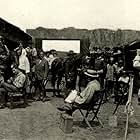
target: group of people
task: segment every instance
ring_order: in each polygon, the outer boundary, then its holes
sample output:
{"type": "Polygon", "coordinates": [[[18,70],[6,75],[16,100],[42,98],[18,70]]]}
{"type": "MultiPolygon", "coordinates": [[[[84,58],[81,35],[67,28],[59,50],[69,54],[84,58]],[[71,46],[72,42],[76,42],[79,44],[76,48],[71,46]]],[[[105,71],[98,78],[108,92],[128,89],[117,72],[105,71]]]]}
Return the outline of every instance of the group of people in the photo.
{"type": "Polygon", "coordinates": [[[0,36],[0,108],[4,108],[6,105],[7,101],[8,101],[7,96],[9,92],[14,93],[23,90],[23,88],[25,88],[27,93],[28,93],[29,97],[31,97],[35,100],[42,100],[43,102],[49,100],[49,97],[46,96],[45,86],[44,82],[46,81],[48,77],[48,73],[52,62],[54,59],[55,53],[54,51],[50,52],[48,58],[44,53],[43,51],[37,52],[36,48],[34,47],[25,47],[23,43],[24,42],[19,42],[19,44],[14,50],[10,51],[6,45],[4,37],[0,36]],[[31,92],[31,87],[34,87],[34,92],[32,95],[31,92]],[[8,79],[6,76],[4,75],[8,75],[8,79]],[[11,65],[10,66],[10,67],[7,66],[11,65]]]}
{"type": "Polygon", "coordinates": [[[75,90],[75,84],[75,82],[72,82],[74,86],[71,86],[71,89],[68,95],[65,99],[65,105],[57,108],[61,111],[67,111],[65,112],[72,116],[73,111],[79,106],[90,102],[95,92],[101,90],[101,89],[105,89],[106,100],[107,100],[111,97],[114,97],[114,103],[119,103],[117,102],[123,101],[123,103],[126,103],[127,101],[129,85],[129,75],[126,71],[124,65],[123,59],[123,55],[120,50],[113,53],[113,52],[108,55],[106,55],[100,48],[98,51],[90,53],[84,56],[81,62],[78,70],[80,71],[78,75],[79,75],[79,78],[80,86],[82,86],[82,81],[86,81],[84,85],[84,89],[79,91],[75,90]],[[124,100],[120,100],[123,96],[124,100]]]}
{"type": "MultiPolygon", "coordinates": [[[[1,58],[0,59],[0,68],[1,66],[0,73],[0,102],[1,100],[0,104],[0,108],[4,108],[6,105],[7,98],[6,98],[8,94],[8,92],[15,92],[20,91],[22,87],[23,87],[26,80],[25,72],[26,73],[30,72],[29,71],[29,68],[26,69],[26,68],[23,64],[21,56],[22,56],[20,52],[20,55],[18,50],[17,54],[19,55],[19,61],[18,65],[14,65],[16,64],[16,60],[15,59],[15,63],[11,63],[10,67],[12,71],[12,77],[9,77],[9,79],[6,79],[5,75],[6,69],[9,69],[8,64],[9,66],[8,61],[10,57],[11,59],[11,54],[8,48],[5,44],[5,41],[3,37],[1,35],[0,38],[0,51],[1,49],[0,54],[1,58]],[[28,71],[25,71],[26,70],[28,71]]],[[[9,70],[9,74],[10,76],[10,72],[9,70]]]]}
{"type": "MultiPolygon", "coordinates": [[[[56,50],[52,50],[44,53],[41,49],[38,53],[35,47],[24,47],[22,42],[20,42],[18,47],[13,50],[13,60],[11,63],[12,76],[7,79],[5,78],[3,73],[7,63],[6,62],[7,57],[11,57],[9,50],[4,43],[4,39],[2,36],[0,39],[0,67],[1,71],[0,82],[0,108],[4,108],[6,104],[7,98],[6,93],[11,92],[15,92],[22,89],[22,88],[26,88],[26,91],[35,101],[42,100],[43,102],[51,99],[46,95],[46,84],[48,81],[48,77],[50,72],[52,68],[52,64],[55,60],[59,60],[59,64],[60,62],[62,66],[52,72],[55,73],[59,68],[59,73],[65,77],[66,84],[65,97],[65,102],[67,102],[67,108],[71,108],[70,104],[74,102],[77,104],[81,104],[86,103],[90,101],[94,93],[102,88],[105,88],[107,92],[108,90],[107,99],[109,95],[115,95],[115,102],[117,102],[117,92],[118,84],[120,81],[124,83],[128,84],[129,80],[128,76],[124,70],[124,67],[120,51],[112,53],[109,53],[109,55],[104,54],[102,50],[100,49],[97,51],[78,57],[72,50],[68,53],[66,58],[64,58],[62,63],[61,59],[56,59],[58,58],[56,50]],[[79,77],[79,86],[83,86],[84,90],[79,89],[79,91],[75,91],[78,75],[79,77]],[[62,69],[63,66],[63,71],[62,69]]],[[[54,80],[56,75],[54,75],[54,80]]],[[[66,109],[64,108],[59,110],[66,109]]]]}

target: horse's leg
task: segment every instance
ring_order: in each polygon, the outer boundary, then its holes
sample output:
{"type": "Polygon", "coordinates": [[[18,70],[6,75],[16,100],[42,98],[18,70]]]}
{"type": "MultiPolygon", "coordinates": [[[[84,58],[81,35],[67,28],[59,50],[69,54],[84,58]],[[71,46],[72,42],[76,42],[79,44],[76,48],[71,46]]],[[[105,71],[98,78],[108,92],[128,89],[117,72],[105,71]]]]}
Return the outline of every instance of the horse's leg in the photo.
{"type": "Polygon", "coordinates": [[[55,87],[56,79],[56,74],[53,73],[52,76],[51,82],[53,89],[53,96],[56,96],[55,90],[56,91],[55,87]]]}
{"type": "Polygon", "coordinates": [[[59,96],[60,94],[60,88],[59,88],[61,81],[62,80],[58,78],[57,83],[57,92],[59,96]]]}
{"type": "Polygon", "coordinates": [[[79,79],[78,84],[79,92],[81,92],[81,86],[82,78],[79,74],[79,79]]]}
{"type": "Polygon", "coordinates": [[[61,90],[60,87],[61,82],[63,74],[58,74],[57,83],[57,92],[59,96],[61,91],[59,90],[61,90]]]}

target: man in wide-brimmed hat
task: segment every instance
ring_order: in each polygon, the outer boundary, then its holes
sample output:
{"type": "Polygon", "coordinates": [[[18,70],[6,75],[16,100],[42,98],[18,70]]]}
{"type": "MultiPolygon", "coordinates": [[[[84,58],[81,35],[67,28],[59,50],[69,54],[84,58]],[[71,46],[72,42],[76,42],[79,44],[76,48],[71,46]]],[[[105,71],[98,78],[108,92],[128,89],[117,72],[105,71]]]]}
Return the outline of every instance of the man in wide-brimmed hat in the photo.
{"type": "Polygon", "coordinates": [[[70,50],[67,54],[67,56],[70,56],[75,54],[73,50],[70,50]]]}
{"type": "Polygon", "coordinates": [[[64,64],[65,74],[66,83],[66,87],[68,90],[75,89],[76,85],[77,73],[77,65],[74,51],[72,50],[70,50],[67,55],[68,57],[67,56],[66,60],[64,64]]]}
{"type": "Polygon", "coordinates": [[[95,91],[99,91],[101,88],[98,78],[99,78],[99,75],[95,73],[96,74],[91,74],[87,72],[85,72],[85,74],[87,77],[89,82],[84,90],[80,93],[79,92],[75,90],[71,90],[71,91],[68,96],[65,100],[65,104],[66,103],[63,107],[58,107],[58,110],[62,111],[66,111],[66,113],[70,114],[71,116],[72,114],[75,109],[74,107],[73,109],[73,104],[77,104],[75,105],[78,106],[82,104],[86,104],[90,102],[95,92],[95,91]]]}
{"type": "Polygon", "coordinates": [[[104,80],[106,72],[106,65],[105,61],[103,57],[103,52],[99,49],[98,49],[96,57],[94,63],[94,68],[92,68],[96,71],[98,71],[100,82],[103,87],[104,84],[104,80]]]}

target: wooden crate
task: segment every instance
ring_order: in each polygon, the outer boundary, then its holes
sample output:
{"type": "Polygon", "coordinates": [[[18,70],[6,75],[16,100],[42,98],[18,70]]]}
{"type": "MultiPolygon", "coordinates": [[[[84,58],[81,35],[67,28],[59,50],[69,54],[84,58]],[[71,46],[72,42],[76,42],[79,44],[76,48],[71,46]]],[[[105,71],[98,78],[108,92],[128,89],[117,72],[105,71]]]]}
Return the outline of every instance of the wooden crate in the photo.
{"type": "Polygon", "coordinates": [[[117,116],[115,115],[111,115],[113,116],[109,116],[109,126],[112,127],[117,127],[117,116]]]}
{"type": "Polygon", "coordinates": [[[65,133],[72,133],[73,121],[73,117],[68,115],[69,114],[62,113],[60,116],[60,122],[61,120],[60,125],[60,129],[65,133]]]}

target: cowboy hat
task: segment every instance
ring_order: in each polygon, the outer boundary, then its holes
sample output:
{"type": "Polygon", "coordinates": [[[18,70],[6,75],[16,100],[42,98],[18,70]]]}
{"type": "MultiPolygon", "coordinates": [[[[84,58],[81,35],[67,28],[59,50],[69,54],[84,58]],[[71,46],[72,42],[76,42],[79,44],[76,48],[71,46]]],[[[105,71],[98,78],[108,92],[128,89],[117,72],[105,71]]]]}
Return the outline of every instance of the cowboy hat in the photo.
{"type": "Polygon", "coordinates": [[[74,51],[72,50],[70,50],[67,55],[69,56],[74,54],[74,51]]]}

